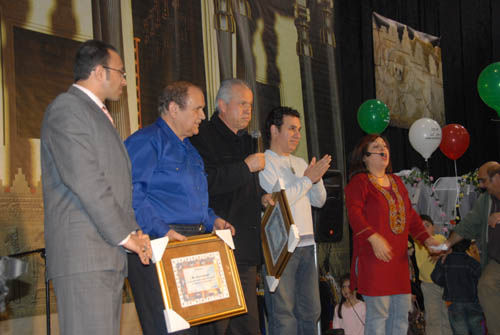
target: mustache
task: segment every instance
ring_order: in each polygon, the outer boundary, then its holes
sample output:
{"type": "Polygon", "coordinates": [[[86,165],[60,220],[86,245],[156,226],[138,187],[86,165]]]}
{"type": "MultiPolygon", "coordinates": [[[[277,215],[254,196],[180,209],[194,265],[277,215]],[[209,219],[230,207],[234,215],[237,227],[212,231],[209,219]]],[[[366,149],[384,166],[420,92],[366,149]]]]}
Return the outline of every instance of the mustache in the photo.
{"type": "Polygon", "coordinates": [[[366,156],[368,157],[372,155],[380,155],[382,157],[386,157],[387,155],[387,154],[383,152],[381,153],[370,152],[366,152],[365,155],[366,156]]]}

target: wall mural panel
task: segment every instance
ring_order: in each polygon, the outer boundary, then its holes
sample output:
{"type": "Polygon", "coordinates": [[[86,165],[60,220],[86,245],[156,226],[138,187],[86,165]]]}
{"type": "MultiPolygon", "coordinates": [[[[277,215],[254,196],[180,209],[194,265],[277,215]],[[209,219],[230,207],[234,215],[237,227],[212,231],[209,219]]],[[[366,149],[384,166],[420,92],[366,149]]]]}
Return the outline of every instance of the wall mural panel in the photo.
{"type": "MultiPolygon", "coordinates": [[[[13,98],[7,100],[8,123],[5,124],[9,136],[7,149],[5,153],[10,163],[10,175],[5,179],[10,181],[0,189],[0,242],[0,255],[10,255],[44,248],[43,227],[43,205],[39,163],[39,146],[40,128],[46,106],[60,93],[66,91],[73,81],[72,64],[79,42],[66,38],[46,34],[23,28],[12,24],[9,37],[13,46],[12,53],[4,58],[5,66],[14,70],[6,79],[5,95],[13,98]]],[[[29,264],[28,273],[11,282],[6,313],[0,315],[0,320],[45,314],[45,283],[44,278],[45,266],[39,252],[21,257],[29,264]]],[[[55,300],[52,295],[52,310],[55,310],[55,300]]]]}
{"type": "MultiPolygon", "coordinates": [[[[73,81],[73,64],[74,56],[80,40],[89,38],[91,33],[88,22],[90,2],[86,0],[74,4],[70,1],[39,0],[13,1],[0,0],[0,20],[2,31],[1,70],[2,88],[0,111],[0,201],[0,256],[22,254],[18,258],[26,262],[28,266],[27,272],[17,279],[8,281],[9,292],[6,298],[6,311],[0,314],[0,334],[34,333],[33,319],[43,319],[46,312],[45,275],[45,266],[40,250],[44,248],[43,205],[41,182],[39,142],[41,124],[46,107],[57,95],[67,90],[73,81]]],[[[50,294],[52,312],[56,311],[55,297],[52,290],[50,294]]]]}
{"type": "Polygon", "coordinates": [[[80,42],[69,39],[41,33],[18,27],[13,27],[15,73],[16,119],[16,136],[26,138],[40,138],[40,129],[45,108],[60,93],[66,91],[73,81],[73,59],[80,42]]]}

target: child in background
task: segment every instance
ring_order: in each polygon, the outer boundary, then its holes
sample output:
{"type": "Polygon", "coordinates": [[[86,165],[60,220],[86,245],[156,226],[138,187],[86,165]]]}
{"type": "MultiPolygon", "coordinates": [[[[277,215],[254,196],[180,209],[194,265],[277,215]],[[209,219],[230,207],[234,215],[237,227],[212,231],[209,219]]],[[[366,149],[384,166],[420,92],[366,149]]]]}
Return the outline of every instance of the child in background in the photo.
{"type": "Polygon", "coordinates": [[[483,313],[477,297],[477,285],[481,272],[480,263],[466,253],[470,245],[470,240],[464,239],[452,247],[453,251],[443,261],[438,261],[434,270],[431,275],[432,280],[437,284],[444,288],[443,300],[451,303],[448,308],[450,324],[454,334],[465,334],[482,335],[482,329],[481,323],[483,319],[483,313]]]}
{"type": "MultiPolygon", "coordinates": [[[[419,271],[420,287],[423,294],[426,326],[426,334],[452,334],[448,316],[448,311],[446,305],[442,299],[443,293],[443,289],[432,281],[431,274],[435,267],[438,256],[431,256],[426,247],[417,242],[415,245],[415,257],[419,271]]],[[[432,219],[426,215],[420,215],[423,223],[430,235],[437,241],[441,243],[447,240],[445,236],[438,234],[434,234],[434,224],[432,219]]]]}
{"type": "Polygon", "coordinates": [[[351,291],[349,286],[350,284],[350,275],[348,274],[341,277],[341,289],[342,295],[340,303],[336,306],[334,311],[333,328],[336,329],[343,328],[346,335],[364,335],[364,330],[365,322],[366,308],[361,296],[356,293],[351,291]]]}

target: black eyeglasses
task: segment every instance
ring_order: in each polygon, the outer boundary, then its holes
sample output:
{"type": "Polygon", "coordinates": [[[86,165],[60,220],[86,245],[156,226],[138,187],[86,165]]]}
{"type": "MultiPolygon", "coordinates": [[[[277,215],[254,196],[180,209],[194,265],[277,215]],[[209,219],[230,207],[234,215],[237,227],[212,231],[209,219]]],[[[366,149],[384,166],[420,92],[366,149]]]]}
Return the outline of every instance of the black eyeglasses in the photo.
{"type": "Polygon", "coordinates": [[[110,70],[116,71],[120,73],[124,80],[125,79],[126,81],[126,76],[127,76],[126,72],[123,70],[113,68],[103,65],[101,66],[104,68],[110,70]]]}

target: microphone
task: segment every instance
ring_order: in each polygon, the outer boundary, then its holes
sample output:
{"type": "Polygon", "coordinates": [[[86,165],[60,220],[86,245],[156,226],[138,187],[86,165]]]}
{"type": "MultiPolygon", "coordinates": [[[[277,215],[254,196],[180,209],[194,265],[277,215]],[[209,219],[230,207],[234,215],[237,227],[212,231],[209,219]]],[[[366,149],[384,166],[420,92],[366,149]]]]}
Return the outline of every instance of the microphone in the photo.
{"type": "Polygon", "coordinates": [[[386,157],[386,154],[383,152],[379,153],[371,152],[366,152],[365,155],[366,156],[368,157],[372,155],[380,155],[382,157],[386,157]]]}
{"type": "Polygon", "coordinates": [[[252,144],[254,153],[262,152],[262,135],[260,130],[254,130],[250,132],[250,136],[252,137],[253,142],[252,144]]]}

